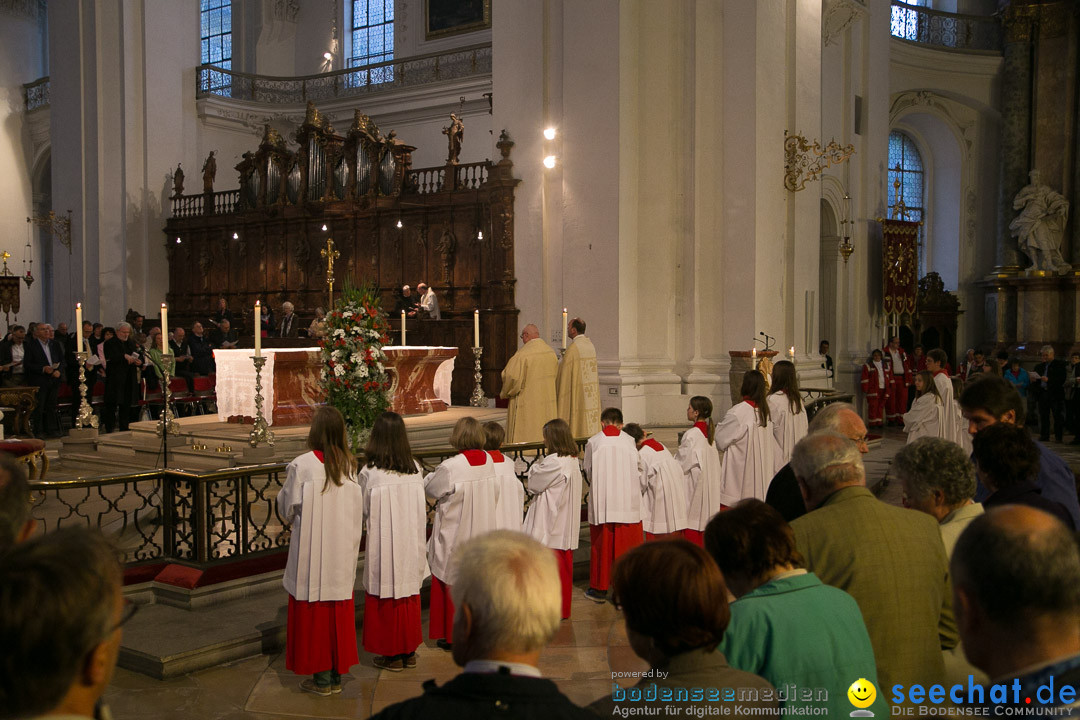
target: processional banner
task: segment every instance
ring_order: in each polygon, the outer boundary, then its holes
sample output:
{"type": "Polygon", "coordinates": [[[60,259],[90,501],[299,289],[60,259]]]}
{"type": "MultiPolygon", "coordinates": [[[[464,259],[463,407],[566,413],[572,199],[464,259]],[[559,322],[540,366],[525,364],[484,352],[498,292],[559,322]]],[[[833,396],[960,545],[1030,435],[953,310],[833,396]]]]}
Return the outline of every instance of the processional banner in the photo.
{"type": "Polygon", "coordinates": [[[882,232],[883,286],[883,309],[886,316],[914,314],[916,310],[918,287],[917,269],[918,265],[918,234],[921,223],[910,221],[891,219],[881,219],[882,232]]]}

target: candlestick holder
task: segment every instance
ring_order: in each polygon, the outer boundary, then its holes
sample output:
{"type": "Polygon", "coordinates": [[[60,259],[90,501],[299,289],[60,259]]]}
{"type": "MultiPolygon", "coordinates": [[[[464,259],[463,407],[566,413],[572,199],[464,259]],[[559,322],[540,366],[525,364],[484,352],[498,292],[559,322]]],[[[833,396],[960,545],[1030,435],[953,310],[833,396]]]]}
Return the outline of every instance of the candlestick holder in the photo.
{"type": "Polygon", "coordinates": [[[261,371],[267,360],[265,356],[252,356],[256,374],[255,391],[256,417],[249,438],[249,445],[253,448],[257,448],[260,442],[264,442],[272,448],[275,443],[274,433],[270,429],[264,415],[263,405],[264,401],[262,393],[261,371]]]}
{"type": "Polygon", "coordinates": [[[484,394],[482,386],[481,359],[483,347],[473,347],[472,350],[474,354],[474,375],[475,385],[470,400],[470,405],[474,407],[487,407],[489,401],[484,394]]]}
{"type": "Polygon", "coordinates": [[[172,376],[170,371],[173,361],[173,356],[171,352],[163,356],[162,379],[162,394],[164,405],[161,416],[158,421],[155,432],[158,437],[166,437],[170,435],[179,435],[180,431],[179,424],[175,422],[175,417],[171,405],[171,382],[172,376]]]}
{"type": "Polygon", "coordinates": [[[85,364],[89,358],[89,352],[78,352],[76,355],[78,361],[79,373],[79,381],[78,386],[80,401],[79,411],[75,421],[76,428],[85,428],[87,427],[95,429],[98,427],[98,418],[94,415],[90,403],[86,400],[87,390],[85,371],[85,364]]]}

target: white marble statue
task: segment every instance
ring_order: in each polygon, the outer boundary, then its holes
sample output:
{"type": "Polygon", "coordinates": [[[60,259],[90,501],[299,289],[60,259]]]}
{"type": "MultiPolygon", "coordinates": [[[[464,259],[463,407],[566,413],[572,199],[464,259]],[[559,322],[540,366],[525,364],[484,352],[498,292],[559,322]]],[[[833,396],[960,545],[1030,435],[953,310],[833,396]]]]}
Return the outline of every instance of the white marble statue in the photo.
{"type": "Polygon", "coordinates": [[[1029,172],[1030,183],[1015,196],[1013,204],[1014,209],[1021,209],[1020,213],[1009,225],[1010,233],[1018,239],[1018,248],[1029,257],[1032,263],[1028,269],[1064,273],[1071,271],[1071,266],[1062,258],[1061,247],[1070,203],[1061,195],[1040,181],[1040,173],[1035,168],[1029,172]]]}

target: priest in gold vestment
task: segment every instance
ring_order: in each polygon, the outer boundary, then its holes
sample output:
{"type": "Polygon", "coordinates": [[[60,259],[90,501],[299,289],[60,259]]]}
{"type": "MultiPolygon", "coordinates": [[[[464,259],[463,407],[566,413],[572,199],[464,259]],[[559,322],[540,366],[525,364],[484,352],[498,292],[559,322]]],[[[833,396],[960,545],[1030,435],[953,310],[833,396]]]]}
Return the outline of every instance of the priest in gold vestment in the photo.
{"type": "Polygon", "coordinates": [[[507,443],[543,441],[542,429],[545,423],[557,416],[555,378],[559,362],[553,349],[540,339],[537,326],[530,324],[523,329],[521,336],[524,346],[510,358],[502,373],[502,383],[501,396],[509,399],[507,427],[507,443]]]}
{"type": "Polygon", "coordinates": [[[600,408],[598,374],[596,352],[592,342],[584,335],[586,326],[584,321],[575,317],[567,326],[567,337],[573,341],[566,350],[560,362],[556,379],[557,406],[558,416],[568,422],[574,438],[588,438],[600,431],[600,408]]]}

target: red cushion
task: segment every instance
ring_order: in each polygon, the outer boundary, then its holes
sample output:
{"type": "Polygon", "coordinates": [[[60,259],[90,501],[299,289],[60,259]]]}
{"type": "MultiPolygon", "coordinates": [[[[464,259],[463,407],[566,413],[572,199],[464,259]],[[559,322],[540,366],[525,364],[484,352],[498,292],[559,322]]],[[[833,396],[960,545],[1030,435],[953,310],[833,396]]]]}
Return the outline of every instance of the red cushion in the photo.
{"type": "Polygon", "coordinates": [[[31,438],[25,439],[12,439],[0,441],[0,452],[5,452],[17,457],[22,457],[45,449],[45,443],[43,440],[31,438]]]}
{"type": "Polygon", "coordinates": [[[168,564],[153,580],[165,584],[190,589],[194,589],[203,575],[203,571],[190,567],[174,564],[168,564]]]}

